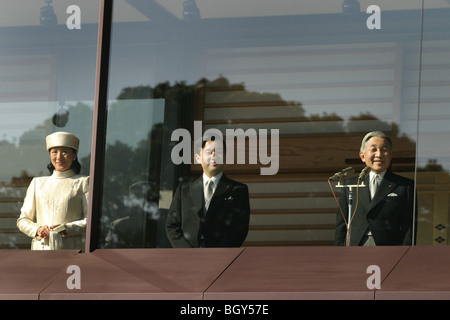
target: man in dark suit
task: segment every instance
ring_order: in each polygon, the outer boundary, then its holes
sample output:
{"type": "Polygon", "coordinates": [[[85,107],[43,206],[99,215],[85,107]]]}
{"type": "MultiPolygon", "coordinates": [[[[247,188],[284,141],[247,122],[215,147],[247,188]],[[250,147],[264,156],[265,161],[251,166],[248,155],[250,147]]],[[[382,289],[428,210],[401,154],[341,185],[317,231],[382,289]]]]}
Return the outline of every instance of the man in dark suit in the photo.
{"type": "Polygon", "coordinates": [[[223,174],[223,155],[225,150],[221,141],[203,141],[201,151],[195,154],[196,161],[202,164],[203,175],[193,182],[182,183],[178,186],[169,209],[166,222],[166,232],[171,245],[176,248],[195,247],[240,247],[248,234],[250,208],[248,187],[246,185],[230,179],[223,174]]]}
{"type": "MultiPolygon", "coordinates": [[[[362,142],[359,157],[370,169],[370,174],[366,175],[364,182],[366,187],[353,188],[352,215],[350,226],[350,245],[355,246],[412,245],[415,234],[413,230],[414,224],[415,200],[414,181],[395,174],[390,169],[392,157],[392,140],[381,132],[376,131],[367,133],[362,142]]],[[[336,222],[335,245],[347,245],[347,214],[349,189],[344,186],[340,196],[336,222]]],[[[344,185],[356,185],[358,181],[358,176],[345,180],[344,185]]]]}

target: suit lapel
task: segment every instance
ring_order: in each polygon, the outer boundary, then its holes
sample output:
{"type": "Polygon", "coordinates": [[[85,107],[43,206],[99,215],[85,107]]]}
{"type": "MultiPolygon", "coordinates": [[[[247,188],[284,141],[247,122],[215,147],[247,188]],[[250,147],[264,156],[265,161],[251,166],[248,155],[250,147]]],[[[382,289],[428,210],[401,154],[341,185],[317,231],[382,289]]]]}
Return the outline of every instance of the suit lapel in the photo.
{"type": "Polygon", "coordinates": [[[203,209],[203,179],[201,175],[200,178],[196,179],[191,185],[190,196],[192,200],[193,208],[194,208],[196,212],[204,210],[203,209]]]}
{"type": "Polygon", "coordinates": [[[358,193],[359,191],[359,205],[363,206],[364,208],[368,208],[370,204],[370,199],[369,180],[369,175],[367,175],[364,181],[365,187],[360,187],[358,193]]]}
{"type": "Polygon", "coordinates": [[[231,186],[229,183],[228,179],[227,179],[224,174],[219,181],[210,203],[208,211],[208,214],[217,210],[217,208],[220,208],[223,202],[227,195],[231,190],[231,186]]]}
{"type": "Polygon", "coordinates": [[[393,180],[392,182],[390,171],[388,170],[385,174],[381,182],[375,195],[370,204],[369,211],[373,208],[383,199],[394,189],[395,189],[397,185],[393,180]]]}

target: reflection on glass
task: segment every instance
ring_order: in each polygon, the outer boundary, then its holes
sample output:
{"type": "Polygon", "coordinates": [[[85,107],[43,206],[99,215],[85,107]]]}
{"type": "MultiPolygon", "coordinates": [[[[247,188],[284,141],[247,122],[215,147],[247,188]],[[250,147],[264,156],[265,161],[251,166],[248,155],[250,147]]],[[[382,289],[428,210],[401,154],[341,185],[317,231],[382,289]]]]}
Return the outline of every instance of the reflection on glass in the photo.
{"type": "Polygon", "coordinates": [[[415,243],[415,224],[414,213],[418,210],[414,208],[416,202],[414,180],[403,177],[392,172],[391,163],[395,150],[395,145],[390,137],[380,131],[372,131],[363,136],[360,148],[359,157],[366,167],[359,176],[351,178],[343,177],[344,173],[337,179],[330,178],[330,180],[339,180],[336,188],[341,187],[341,195],[339,199],[339,207],[337,211],[335,245],[360,246],[394,246],[398,245],[409,246],[415,243]],[[356,200],[353,203],[353,196],[356,200]]]}
{"type": "MultiPolygon", "coordinates": [[[[0,187],[0,249],[30,249],[30,239],[20,232],[15,222],[19,216],[26,189],[33,177],[48,175],[48,153],[45,148],[45,137],[52,132],[63,130],[72,132],[82,140],[79,155],[80,162],[90,154],[95,74],[97,39],[98,1],[85,2],[78,4],[82,13],[82,29],[74,31],[67,28],[66,23],[68,16],[63,3],[42,0],[34,1],[17,1],[5,0],[0,2],[0,187]]],[[[82,175],[89,175],[89,161],[82,163],[82,175]]]]}
{"type": "Polygon", "coordinates": [[[2,248],[30,249],[29,239],[17,229],[15,222],[19,215],[26,191],[33,177],[50,175],[46,167],[49,162],[49,154],[46,150],[45,137],[54,131],[67,131],[74,132],[79,138],[81,142],[78,157],[81,164],[81,175],[89,175],[89,161],[92,119],[92,100],[89,105],[81,102],[72,105],[72,101],[67,103],[68,116],[66,125],[62,127],[55,126],[53,120],[58,117],[57,112],[52,113],[56,108],[57,102],[51,102],[1,103],[0,107],[9,117],[10,124],[2,127],[3,138],[1,142],[0,157],[2,164],[0,171],[0,208],[1,218],[0,222],[9,235],[3,239],[2,248]],[[31,117],[27,116],[28,112],[37,112],[31,117]]]}
{"type": "MultiPolygon", "coordinates": [[[[393,161],[393,171],[410,178],[415,177],[421,37],[421,0],[381,5],[381,30],[370,30],[365,22],[371,16],[365,12],[370,3],[360,1],[322,1],[280,1],[261,5],[260,1],[158,1],[115,1],[110,73],[108,93],[112,101],[122,94],[125,99],[136,99],[137,92],[145,99],[164,99],[165,116],[161,123],[163,152],[155,158],[148,158],[147,166],[156,161],[162,163],[157,188],[160,196],[158,200],[159,218],[155,246],[168,246],[162,227],[173,192],[180,181],[198,176],[200,169],[197,165],[174,165],[170,160],[171,144],[170,135],[176,128],[187,128],[193,135],[193,120],[202,121],[203,129],[215,128],[224,133],[228,129],[280,129],[279,171],[273,176],[259,176],[261,164],[227,164],[225,173],[249,186],[251,201],[250,229],[244,246],[273,245],[333,245],[336,204],[329,190],[326,178],[345,167],[354,166],[358,173],[364,166],[353,146],[358,146],[362,135],[371,130],[381,130],[393,138],[396,151],[393,161]],[[349,10],[343,10],[354,3],[360,4],[349,10]]],[[[146,176],[140,175],[142,164],[130,170],[124,163],[121,167],[124,182],[119,195],[102,213],[101,242],[114,238],[120,223],[132,223],[126,209],[130,204],[129,186],[138,181],[148,181],[146,176]],[[110,227],[118,218],[121,222],[110,227]],[[129,181],[130,175],[137,177],[129,181]]],[[[108,140],[106,168],[111,165],[108,154],[134,154],[139,147],[118,139],[113,128],[118,120],[111,123],[108,117],[108,140]]],[[[106,172],[104,198],[116,196],[106,172]]],[[[123,236],[125,246],[138,246],[123,236]]],[[[139,234],[141,226],[135,222],[135,232],[139,234]]],[[[120,245],[120,235],[111,246],[120,245]]],[[[149,131],[149,124],[138,124],[149,131]]]]}
{"type": "MultiPolygon", "coordinates": [[[[104,189],[102,207],[100,246],[107,248],[138,247],[156,247],[157,224],[159,217],[158,207],[161,164],[162,140],[162,131],[164,120],[164,99],[141,99],[135,100],[128,99],[124,100],[111,101],[108,111],[108,121],[104,175],[104,189]]],[[[126,96],[132,96],[137,94],[127,91],[126,96]]]]}
{"type": "Polygon", "coordinates": [[[67,132],[58,131],[46,136],[46,150],[48,150],[50,161],[47,167],[51,176],[35,177],[28,187],[20,215],[17,221],[17,228],[31,239],[31,250],[53,250],[84,249],[89,196],[89,177],[79,175],[81,167],[77,157],[80,143],[79,137],[67,132]]]}
{"type": "Polygon", "coordinates": [[[419,227],[418,234],[419,244],[428,245],[449,245],[448,232],[449,228],[450,198],[450,153],[449,135],[450,121],[450,111],[448,104],[450,97],[448,88],[450,63],[449,52],[450,48],[449,43],[450,25],[448,21],[448,16],[450,12],[450,4],[444,1],[430,0],[424,0],[423,33],[420,95],[420,104],[417,157],[418,161],[417,175],[416,179],[419,191],[419,227]]]}

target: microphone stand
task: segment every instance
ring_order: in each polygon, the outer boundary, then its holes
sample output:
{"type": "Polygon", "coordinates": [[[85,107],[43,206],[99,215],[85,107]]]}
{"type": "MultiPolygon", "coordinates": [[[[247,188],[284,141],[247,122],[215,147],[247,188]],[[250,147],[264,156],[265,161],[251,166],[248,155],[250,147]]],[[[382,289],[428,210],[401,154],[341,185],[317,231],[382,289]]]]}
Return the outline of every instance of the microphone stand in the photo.
{"type": "Polygon", "coordinates": [[[337,186],[336,184],[336,188],[348,188],[349,192],[348,197],[348,211],[347,230],[347,246],[350,246],[350,223],[352,215],[352,210],[353,192],[353,188],[365,187],[364,179],[360,184],[351,185],[341,184],[341,180],[339,180],[337,186]]]}

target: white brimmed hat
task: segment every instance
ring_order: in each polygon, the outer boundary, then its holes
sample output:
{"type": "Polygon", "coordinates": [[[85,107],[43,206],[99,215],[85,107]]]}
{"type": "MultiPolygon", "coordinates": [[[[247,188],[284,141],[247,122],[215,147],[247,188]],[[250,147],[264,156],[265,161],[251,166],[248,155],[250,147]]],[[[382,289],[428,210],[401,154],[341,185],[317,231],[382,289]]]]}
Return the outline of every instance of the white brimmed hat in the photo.
{"type": "Polygon", "coordinates": [[[49,152],[51,148],[56,147],[69,147],[78,151],[79,145],[79,139],[74,135],[70,133],[66,132],[56,132],[51,134],[46,137],[46,147],[49,152]]]}

